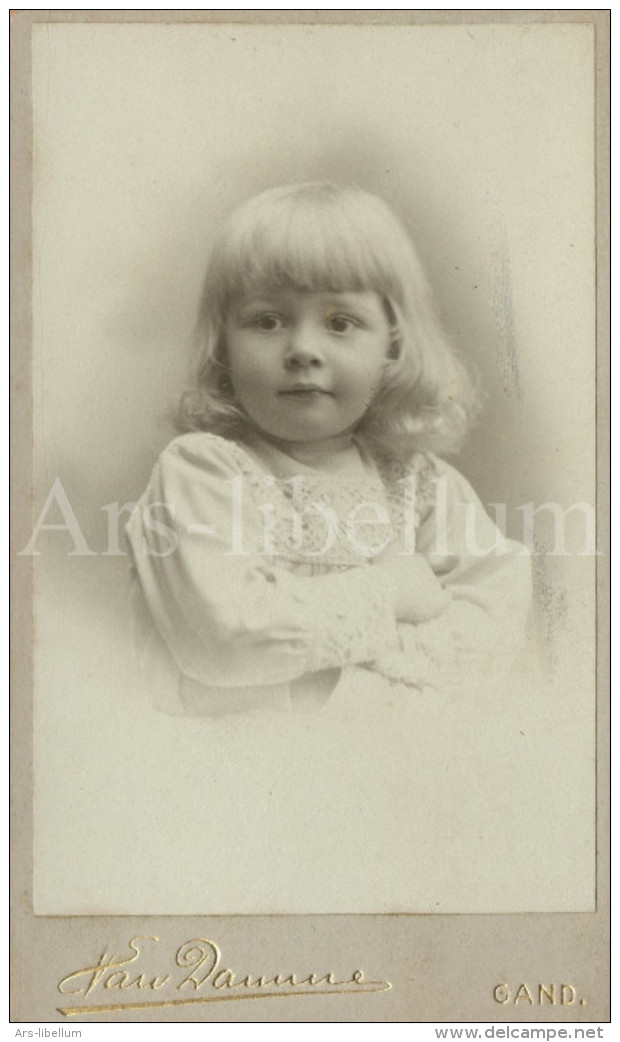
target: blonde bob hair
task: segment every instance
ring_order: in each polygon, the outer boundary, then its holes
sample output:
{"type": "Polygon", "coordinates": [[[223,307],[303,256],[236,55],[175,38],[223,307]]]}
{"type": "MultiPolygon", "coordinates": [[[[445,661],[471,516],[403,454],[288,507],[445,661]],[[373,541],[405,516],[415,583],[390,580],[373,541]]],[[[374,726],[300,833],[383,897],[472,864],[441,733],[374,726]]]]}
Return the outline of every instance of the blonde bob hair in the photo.
{"type": "Polygon", "coordinates": [[[233,212],[214,243],[202,296],[197,328],[199,358],[193,387],[182,396],[177,425],[182,431],[205,430],[241,440],[251,423],[236,400],[228,366],[224,329],[232,298],[266,288],[291,288],[311,292],[340,292],[373,291],[382,297],[393,328],[391,349],[380,388],[355,430],[371,451],[403,458],[420,449],[451,453],[458,449],[475,401],[470,382],[438,320],[428,282],[412,242],[400,221],[381,199],[356,187],[342,187],[327,183],[307,183],[268,190],[248,200],[233,212]]]}

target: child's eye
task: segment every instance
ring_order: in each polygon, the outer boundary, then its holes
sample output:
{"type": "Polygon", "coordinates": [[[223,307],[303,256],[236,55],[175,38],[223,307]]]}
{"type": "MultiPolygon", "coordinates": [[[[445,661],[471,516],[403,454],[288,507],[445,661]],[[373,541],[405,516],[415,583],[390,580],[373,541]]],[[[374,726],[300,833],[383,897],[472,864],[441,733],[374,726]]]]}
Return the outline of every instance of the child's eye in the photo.
{"type": "Polygon", "coordinates": [[[252,322],[253,326],[261,332],[273,332],[283,328],[284,324],[283,319],[279,315],[272,313],[264,313],[255,317],[252,322]]]}
{"type": "Polygon", "coordinates": [[[342,315],[341,314],[329,316],[326,324],[328,329],[336,333],[345,333],[349,332],[355,328],[359,328],[360,324],[358,321],[350,316],[342,315]]]}

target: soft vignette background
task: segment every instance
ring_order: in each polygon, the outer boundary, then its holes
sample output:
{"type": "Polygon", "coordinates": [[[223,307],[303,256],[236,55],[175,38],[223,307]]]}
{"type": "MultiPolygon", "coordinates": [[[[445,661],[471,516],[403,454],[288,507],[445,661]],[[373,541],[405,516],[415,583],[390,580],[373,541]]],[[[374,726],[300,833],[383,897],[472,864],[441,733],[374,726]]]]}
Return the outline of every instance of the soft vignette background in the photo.
{"type": "Polygon", "coordinates": [[[44,25],[34,31],[35,208],[34,213],[35,426],[39,504],[59,476],[96,557],[67,557],[72,541],[57,532],[39,538],[36,565],[35,801],[35,911],[45,914],[423,911],[575,911],[593,908],[594,598],[592,558],[548,559],[540,572],[541,612],[557,679],[540,690],[476,692],[459,704],[448,698],[407,710],[415,747],[403,741],[402,717],[378,721],[364,702],[355,721],[272,721],[270,728],[157,718],[132,675],[127,629],[125,564],[109,554],[104,504],[136,500],[158,452],[172,435],[167,416],[186,377],[189,339],[213,227],[238,200],[271,184],[325,177],[356,181],[385,196],[408,218],[435,286],[445,322],[480,373],[489,398],[486,413],[458,462],[486,502],[507,502],[510,533],[519,535],[518,504],[594,502],[594,330],[592,29],[585,26],[375,27],[44,25]]]}

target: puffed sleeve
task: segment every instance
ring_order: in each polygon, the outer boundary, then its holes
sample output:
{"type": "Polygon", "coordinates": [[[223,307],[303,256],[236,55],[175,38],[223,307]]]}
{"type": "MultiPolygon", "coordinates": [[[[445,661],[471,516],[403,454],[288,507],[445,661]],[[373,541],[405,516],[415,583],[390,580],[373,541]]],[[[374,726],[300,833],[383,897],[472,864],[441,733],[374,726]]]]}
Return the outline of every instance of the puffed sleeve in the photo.
{"type": "Polygon", "coordinates": [[[451,602],[443,614],[429,622],[398,625],[400,652],[381,655],[374,667],[393,678],[416,684],[440,686],[465,678],[473,666],[487,672],[504,667],[524,652],[532,599],[531,556],[523,545],[505,538],[487,513],[471,485],[453,467],[441,460],[434,460],[435,472],[433,506],[417,531],[416,550],[425,556],[443,586],[451,595],[451,602]]]}
{"type": "Polygon", "coordinates": [[[390,589],[379,569],[356,567],[326,575],[300,576],[262,551],[265,520],[253,497],[234,445],[213,435],[198,433],[177,438],[160,457],[147,489],[127,525],[126,533],[135,576],[152,620],[182,673],[204,684],[221,686],[258,685],[287,682],[308,672],[370,661],[384,648],[397,646],[396,622],[390,589]]]}

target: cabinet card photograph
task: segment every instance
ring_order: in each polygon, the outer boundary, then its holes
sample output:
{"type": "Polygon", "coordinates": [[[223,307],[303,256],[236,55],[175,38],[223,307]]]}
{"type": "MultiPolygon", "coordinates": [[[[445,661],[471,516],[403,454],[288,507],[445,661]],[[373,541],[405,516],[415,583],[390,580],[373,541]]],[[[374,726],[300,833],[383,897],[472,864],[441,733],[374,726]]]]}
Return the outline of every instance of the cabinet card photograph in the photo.
{"type": "Polygon", "coordinates": [[[606,809],[606,654],[596,630],[606,631],[607,524],[604,491],[607,464],[606,177],[608,17],[605,12],[483,12],[17,11],[13,20],[14,198],[14,728],[18,948],[14,1019],[68,1022],[136,1020],[601,1021],[606,1017],[606,809]]]}

